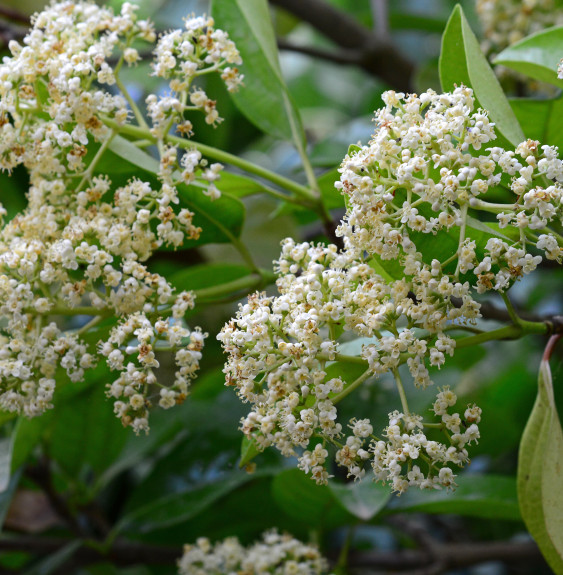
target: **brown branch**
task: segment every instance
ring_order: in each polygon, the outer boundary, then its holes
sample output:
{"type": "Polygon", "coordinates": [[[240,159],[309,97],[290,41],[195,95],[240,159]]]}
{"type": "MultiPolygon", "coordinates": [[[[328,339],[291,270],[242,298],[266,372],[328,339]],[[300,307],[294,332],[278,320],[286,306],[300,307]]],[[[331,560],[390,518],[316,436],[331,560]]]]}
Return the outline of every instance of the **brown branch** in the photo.
{"type": "MultiPolygon", "coordinates": [[[[542,556],[534,541],[525,542],[507,541],[505,542],[470,543],[451,543],[445,544],[433,542],[433,553],[423,549],[386,552],[350,552],[348,564],[349,568],[370,568],[391,569],[414,575],[429,574],[428,568],[436,564],[433,558],[440,556],[441,570],[466,567],[489,561],[501,561],[507,563],[534,562],[543,562],[542,556]]],[[[140,564],[160,564],[173,565],[182,554],[181,547],[161,546],[118,540],[105,557],[101,552],[86,546],[77,550],[72,558],[82,565],[97,562],[103,558],[121,566],[140,564]]],[[[0,551],[23,551],[38,555],[47,555],[57,551],[69,543],[69,539],[31,536],[20,537],[4,536],[0,539],[0,551]]],[[[408,527],[411,536],[422,543],[421,529],[408,527]]]]}
{"type": "Polygon", "coordinates": [[[360,50],[349,50],[343,49],[339,51],[330,50],[325,50],[314,47],[297,45],[282,39],[278,39],[277,42],[279,50],[291,51],[299,53],[338,64],[347,65],[360,65],[362,60],[363,54],[360,50]]]}
{"type": "Polygon", "coordinates": [[[8,7],[0,5],[0,17],[10,21],[17,22],[26,26],[29,26],[30,20],[28,16],[18,11],[8,7]]]}
{"type": "MultiPolygon", "coordinates": [[[[85,546],[78,549],[73,557],[83,565],[99,561],[103,558],[111,561],[120,566],[132,565],[141,563],[146,564],[174,564],[182,554],[182,547],[161,546],[117,540],[106,555],[91,547],[85,546]]],[[[20,537],[14,536],[3,536],[0,540],[0,551],[22,551],[37,555],[50,555],[67,545],[70,541],[64,538],[29,536],[20,537]]]]}
{"type": "Polygon", "coordinates": [[[344,12],[322,0],[270,0],[270,3],[291,13],[310,25],[345,51],[341,57],[342,61],[350,57],[350,50],[357,52],[354,58],[356,64],[371,75],[378,77],[395,89],[407,92],[412,91],[414,64],[400,53],[396,46],[389,41],[376,35],[368,28],[359,23],[344,12]]]}
{"type": "Polygon", "coordinates": [[[440,561],[439,570],[436,570],[438,565],[426,551],[421,549],[390,552],[350,552],[348,564],[350,568],[388,569],[401,572],[405,575],[426,575],[442,573],[446,570],[467,567],[490,561],[500,561],[504,563],[511,564],[526,562],[546,564],[536,544],[532,541],[523,542],[517,541],[501,542],[461,543],[435,544],[434,555],[439,553],[440,561]]]}

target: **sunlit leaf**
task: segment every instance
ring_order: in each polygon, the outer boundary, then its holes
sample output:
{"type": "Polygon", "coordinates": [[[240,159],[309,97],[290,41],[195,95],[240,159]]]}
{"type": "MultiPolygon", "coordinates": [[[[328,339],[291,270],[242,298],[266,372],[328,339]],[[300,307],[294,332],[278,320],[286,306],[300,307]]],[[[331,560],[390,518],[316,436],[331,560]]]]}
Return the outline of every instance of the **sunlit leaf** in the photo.
{"type": "Polygon", "coordinates": [[[525,38],[518,42],[511,45],[504,50],[495,58],[494,63],[510,68],[537,80],[553,84],[561,88],[563,87],[563,81],[557,77],[558,64],[563,56],[563,27],[556,27],[540,31],[525,38]]]}
{"type": "Polygon", "coordinates": [[[212,14],[218,27],[227,31],[239,50],[244,64],[239,68],[244,75],[244,86],[232,96],[237,106],[248,119],[265,132],[275,137],[293,141],[298,148],[304,150],[305,138],[300,116],[286,87],[280,68],[274,30],[272,25],[266,0],[214,0],[212,4],[212,14]]]}
{"type": "Polygon", "coordinates": [[[456,5],[453,11],[443,35],[439,68],[441,84],[444,91],[452,91],[455,87],[462,84],[472,88],[476,99],[476,108],[482,107],[488,111],[491,121],[495,123],[495,130],[498,137],[491,145],[507,147],[511,145],[516,146],[525,139],[524,135],[495,75],[480,49],[479,44],[469,25],[460,5],[456,5]]]}
{"type": "Polygon", "coordinates": [[[557,575],[563,573],[563,492],[560,487],[563,467],[563,435],[554,398],[552,378],[548,356],[541,361],[538,379],[538,394],[520,443],[518,466],[518,498],[523,518],[530,533],[534,538],[546,560],[557,575]]]}
{"type": "Polygon", "coordinates": [[[369,521],[379,513],[385,506],[391,497],[391,491],[389,487],[379,483],[375,483],[366,478],[363,481],[344,484],[333,482],[329,482],[329,488],[341,505],[356,517],[364,521],[369,521]]]}
{"type": "Polygon", "coordinates": [[[516,520],[520,519],[516,489],[516,478],[490,475],[462,475],[456,478],[457,487],[452,493],[446,490],[426,491],[411,489],[394,500],[388,509],[392,512],[453,513],[467,516],[493,519],[507,519],[516,520]]]}

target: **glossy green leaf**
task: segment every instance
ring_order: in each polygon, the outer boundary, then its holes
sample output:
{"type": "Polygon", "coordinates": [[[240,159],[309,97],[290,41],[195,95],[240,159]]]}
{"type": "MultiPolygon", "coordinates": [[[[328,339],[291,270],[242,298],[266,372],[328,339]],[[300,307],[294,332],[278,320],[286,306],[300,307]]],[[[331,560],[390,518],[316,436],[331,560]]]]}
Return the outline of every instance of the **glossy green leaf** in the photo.
{"type": "Polygon", "coordinates": [[[439,65],[441,86],[444,91],[451,91],[457,86],[463,84],[473,89],[476,100],[476,108],[482,107],[488,111],[491,121],[495,123],[497,138],[491,145],[506,147],[511,145],[516,146],[525,139],[524,135],[496,77],[480,49],[479,44],[469,25],[460,5],[456,5],[453,11],[443,35],[441,53],[439,65]]]}
{"type": "Polygon", "coordinates": [[[114,172],[120,169],[130,173],[130,168],[118,160],[116,161],[115,156],[125,160],[130,164],[139,168],[146,172],[157,174],[160,168],[158,160],[122,136],[116,135],[109,144],[108,148],[112,154],[105,153],[98,168],[101,172],[105,168],[107,171],[114,172]]]}
{"type": "Polygon", "coordinates": [[[560,151],[563,150],[563,96],[559,96],[558,98],[537,100],[529,99],[514,99],[510,100],[511,106],[527,138],[537,140],[543,145],[548,145],[557,146],[560,151]]]}
{"type": "Polygon", "coordinates": [[[366,478],[361,481],[344,484],[333,482],[329,482],[329,488],[340,504],[352,514],[356,517],[364,521],[369,521],[374,517],[384,508],[391,497],[391,491],[389,487],[369,480],[370,479],[366,478]]]}
{"type": "Polygon", "coordinates": [[[256,180],[239,174],[223,171],[219,180],[215,183],[217,188],[222,192],[226,192],[234,197],[240,198],[264,192],[264,186],[256,180]]]}
{"type": "Polygon", "coordinates": [[[281,73],[275,37],[266,0],[213,0],[212,5],[212,14],[218,27],[227,31],[239,50],[243,63],[239,68],[244,75],[244,85],[233,96],[236,105],[245,116],[263,131],[275,137],[290,140],[303,152],[305,144],[305,137],[299,113],[292,100],[281,73]]]}
{"type": "Polygon", "coordinates": [[[456,477],[457,488],[452,492],[445,490],[434,491],[430,492],[412,489],[394,500],[388,509],[392,512],[454,513],[460,515],[490,519],[499,519],[520,520],[520,515],[516,490],[516,479],[511,477],[488,475],[466,475],[456,477]]]}
{"type": "Polygon", "coordinates": [[[522,516],[530,533],[535,540],[547,561],[555,573],[559,575],[563,574],[563,493],[560,487],[563,467],[563,433],[557,412],[557,408],[554,397],[551,371],[548,358],[544,358],[540,365],[538,380],[538,394],[520,443],[518,466],[518,498],[522,516]]]}
{"type": "Polygon", "coordinates": [[[180,290],[196,290],[216,286],[230,282],[243,277],[251,273],[249,269],[243,265],[223,263],[207,263],[188,267],[167,276],[168,281],[175,287],[180,290]]]}
{"type": "Polygon", "coordinates": [[[249,463],[258,455],[262,452],[258,448],[255,439],[250,439],[245,436],[241,443],[241,453],[240,457],[239,468],[243,468],[249,463]]]}
{"type": "Polygon", "coordinates": [[[283,471],[274,478],[272,485],[272,493],[276,501],[284,512],[293,517],[312,527],[331,528],[347,524],[351,518],[350,513],[341,506],[333,493],[328,486],[318,485],[302,471],[294,468],[283,471]]]}
{"type": "Polygon", "coordinates": [[[537,80],[550,83],[561,88],[563,87],[563,81],[557,77],[557,69],[560,61],[563,56],[563,27],[556,27],[540,31],[527,37],[516,43],[511,45],[504,50],[495,58],[494,63],[510,68],[537,80]]]}
{"type": "Polygon", "coordinates": [[[342,193],[337,189],[335,187],[335,182],[339,181],[340,175],[336,168],[326,172],[317,179],[324,205],[328,209],[345,208],[344,197],[342,193]]]}

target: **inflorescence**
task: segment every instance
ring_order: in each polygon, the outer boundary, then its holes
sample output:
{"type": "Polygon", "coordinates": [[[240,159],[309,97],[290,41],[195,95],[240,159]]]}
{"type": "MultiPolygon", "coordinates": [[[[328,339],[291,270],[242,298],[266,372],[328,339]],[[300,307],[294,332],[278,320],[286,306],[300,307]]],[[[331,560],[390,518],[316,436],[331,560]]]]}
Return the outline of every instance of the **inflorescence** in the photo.
{"type": "Polygon", "coordinates": [[[386,107],[376,113],[377,130],[368,146],[353,147],[342,163],[339,187],[346,197],[347,213],[337,232],[344,240],[344,249],[285,240],[277,267],[279,296],[254,294],[218,336],[229,356],[225,369],[227,381],[252,408],[241,424],[242,431],[261,449],[274,444],[285,456],[298,456],[298,466],[320,483],[328,482],[331,458],[355,479],[361,479],[371,467],[375,479],[390,483],[399,494],[411,486],[423,488],[453,487],[455,469],[468,462],[467,446],[478,440],[481,410],[474,405],[456,409],[456,394],[448,387],[439,390],[429,418],[410,412],[402,380],[407,370],[416,388],[432,385],[429,368],[440,368],[455,351],[457,341],[447,333],[472,329],[480,316],[480,304],[474,296],[491,290],[503,294],[518,278],[533,271],[544,257],[561,263],[563,239],[550,227],[562,224],[561,201],[563,166],[555,148],[529,140],[519,145],[515,152],[487,146],[497,136],[485,110],[475,110],[472,90],[462,86],[449,94],[437,94],[430,90],[420,96],[386,92],[383,97],[386,107]],[[378,432],[370,420],[354,418],[345,425],[338,421],[337,404],[366,381],[386,373],[394,375],[402,408],[389,414],[389,423],[378,432]],[[335,375],[331,367],[335,362],[361,364],[365,370],[353,382],[335,375]],[[358,357],[340,353],[341,344],[353,338],[369,338],[358,357]],[[496,215],[496,222],[484,224],[470,216],[480,210],[496,215]],[[506,203],[491,203],[483,200],[493,193],[506,199],[506,203]]]}
{"type": "Polygon", "coordinates": [[[183,557],[178,561],[179,575],[231,575],[236,573],[252,575],[322,575],[328,573],[328,562],[321,555],[318,549],[314,546],[305,544],[286,534],[281,535],[276,530],[264,532],[262,541],[247,547],[242,546],[236,537],[230,537],[213,545],[207,538],[199,538],[195,545],[185,545],[183,557]]]}
{"type": "MultiPolygon", "coordinates": [[[[150,22],[137,19],[133,4],[124,3],[119,14],[90,2],[62,2],[52,5],[33,17],[33,27],[22,43],[10,42],[11,55],[0,64],[0,167],[7,172],[22,164],[28,171],[30,180],[26,209],[3,226],[0,232],[0,312],[3,317],[0,362],[0,408],[34,417],[52,407],[56,371],[61,367],[72,381],[80,381],[101,355],[118,378],[108,385],[107,395],[115,399],[115,414],[136,431],[148,431],[148,409],[155,400],[164,409],[183,401],[196,374],[206,333],[186,326],[183,315],[195,305],[192,292],[176,293],[165,277],[149,271],[144,263],[160,246],[180,247],[186,239],[196,239],[202,230],[193,224],[193,212],[180,206],[178,186],[199,179],[207,183],[204,193],[217,198],[216,181],[222,166],[208,163],[188,142],[183,156],[165,140],[173,127],[181,137],[193,134],[186,112],[201,111],[210,125],[220,121],[214,101],[191,83],[201,74],[218,73],[231,91],[242,81],[235,66],[241,58],[225,32],[214,29],[212,18],[188,18],[184,28],[157,37],[150,22]],[[133,115],[157,146],[161,165],[155,178],[139,177],[114,184],[99,163],[133,115]],[[169,82],[169,94],[147,97],[147,111],[150,127],[118,76],[123,65],[134,65],[141,59],[137,45],[156,42],[153,73],[169,82]],[[157,379],[158,350],[175,353],[176,375],[171,385],[157,379]],[[88,348],[82,336],[96,327],[100,333],[97,351],[88,348]],[[69,325],[68,317],[79,316],[79,327],[69,325]]],[[[0,207],[0,217],[7,213],[0,207]]]]}

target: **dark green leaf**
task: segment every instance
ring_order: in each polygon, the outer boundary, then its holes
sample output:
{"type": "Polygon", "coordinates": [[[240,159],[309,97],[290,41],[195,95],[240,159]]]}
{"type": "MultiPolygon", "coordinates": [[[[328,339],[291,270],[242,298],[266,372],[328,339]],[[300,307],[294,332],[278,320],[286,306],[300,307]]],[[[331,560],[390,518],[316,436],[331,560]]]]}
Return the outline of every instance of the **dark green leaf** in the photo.
{"type": "Polygon", "coordinates": [[[126,530],[141,533],[145,533],[187,521],[208,508],[220,498],[232,492],[255,477],[271,473],[264,469],[251,476],[243,471],[236,472],[219,481],[205,483],[199,487],[186,491],[165,496],[142,507],[125,516],[119,524],[119,531],[126,530]]]}
{"type": "Polygon", "coordinates": [[[58,392],[53,411],[53,423],[49,443],[49,450],[52,456],[67,473],[74,477],[88,468],[97,473],[102,473],[117,458],[127,439],[130,430],[124,429],[118,418],[114,415],[111,402],[105,395],[105,386],[116,375],[108,373],[105,365],[102,361],[97,368],[86,373],[84,382],[67,385],[58,392]]]}
{"type": "Polygon", "coordinates": [[[201,227],[202,231],[197,240],[188,240],[184,242],[183,248],[190,248],[210,243],[229,243],[235,238],[239,238],[244,224],[245,214],[245,206],[239,199],[223,193],[219,199],[212,200],[199,189],[193,186],[180,185],[178,188],[181,204],[195,213],[193,220],[194,225],[201,227]]]}
{"type": "Polygon", "coordinates": [[[537,80],[553,84],[561,88],[563,87],[563,81],[557,77],[557,69],[560,61],[563,56],[563,27],[555,27],[535,33],[510,46],[501,52],[495,59],[494,63],[505,66],[537,80]]]}
{"type": "Polygon", "coordinates": [[[180,290],[196,290],[216,286],[230,282],[245,276],[251,273],[247,267],[238,264],[216,263],[207,263],[189,267],[167,276],[168,281],[175,287],[180,290]]]}
{"type": "Polygon", "coordinates": [[[544,100],[522,99],[513,99],[509,102],[523,130],[526,137],[534,140],[538,140],[542,145],[550,145],[558,147],[560,151],[563,150],[563,95],[557,98],[544,100]]]}
{"type": "Polygon", "coordinates": [[[341,506],[328,486],[318,485],[308,476],[298,469],[289,469],[277,474],[272,484],[272,491],[274,498],[283,511],[292,517],[300,520],[312,527],[321,528],[331,528],[347,524],[351,518],[350,514],[341,506]]]}
{"type": "Polygon", "coordinates": [[[454,9],[444,32],[439,66],[441,83],[443,91],[451,91],[457,86],[463,84],[473,89],[476,100],[476,108],[482,107],[488,111],[491,121],[495,123],[497,138],[491,145],[510,146],[516,146],[525,139],[524,135],[495,75],[486,60],[480,49],[479,44],[468,23],[460,5],[457,5],[454,9]]]}
{"type": "Polygon", "coordinates": [[[488,475],[484,476],[467,474],[456,477],[458,487],[452,492],[444,490],[430,492],[412,489],[394,500],[389,508],[389,512],[449,513],[482,518],[519,520],[520,516],[516,491],[516,478],[509,477],[488,475]]]}
{"type": "Polygon", "coordinates": [[[49,411],[41,416],[30,419],[21,416],[18,420],[12,436],[13,451],[12,462],[12,472],[24,464],[34,448],[40,441],[44,431],[49,425],[52,420],[53,411],[49,411]]]}
{"type": "Polygon", "coordinates": [[[528,529],[538,545],[543,555],[556,574],[563,574],[563,493],[560,488],[563,465],[563,435],[554,398],[552,378],[549,359],[544,357],[540,365],[538,381],[538,394],[520,443],[518,466],[518,497],[522,515],[528,529]]]}

